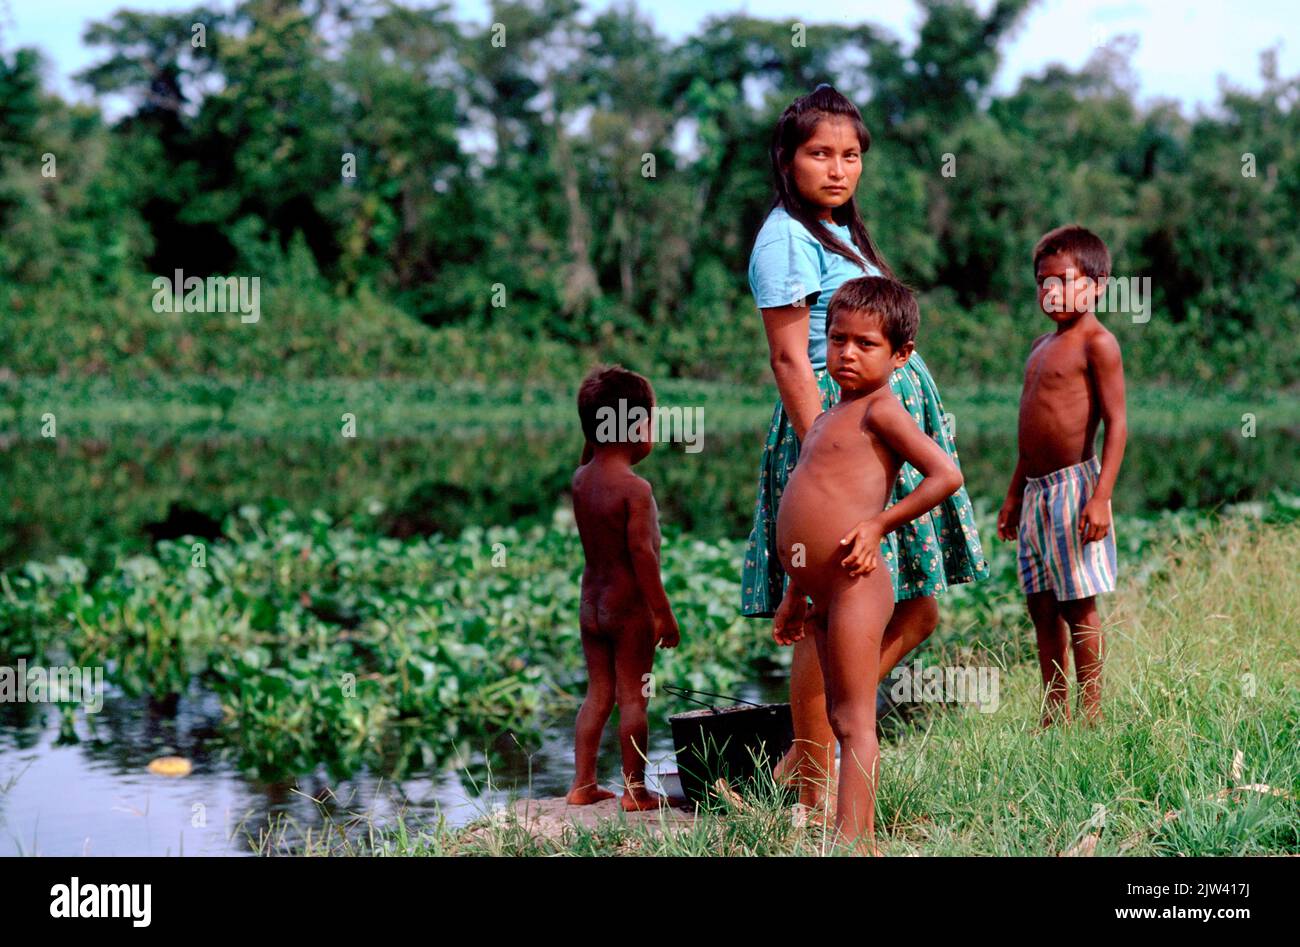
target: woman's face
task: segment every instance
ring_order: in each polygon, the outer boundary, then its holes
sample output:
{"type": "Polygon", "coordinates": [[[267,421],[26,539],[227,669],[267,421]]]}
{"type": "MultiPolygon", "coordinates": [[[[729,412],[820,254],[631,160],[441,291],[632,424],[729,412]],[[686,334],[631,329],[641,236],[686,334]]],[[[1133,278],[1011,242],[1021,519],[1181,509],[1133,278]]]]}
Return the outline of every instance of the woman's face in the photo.
{"type": "Polygon", "coordinates": [[[819,120],[811,137],[797,148],[791,163],[795,184],[803,198],[824,211],[820,216],[830,220],[831,210],[847,202],[855,193],[862,167],[859,141],[852,122],[843,116],[834,116],[819,120]]]}

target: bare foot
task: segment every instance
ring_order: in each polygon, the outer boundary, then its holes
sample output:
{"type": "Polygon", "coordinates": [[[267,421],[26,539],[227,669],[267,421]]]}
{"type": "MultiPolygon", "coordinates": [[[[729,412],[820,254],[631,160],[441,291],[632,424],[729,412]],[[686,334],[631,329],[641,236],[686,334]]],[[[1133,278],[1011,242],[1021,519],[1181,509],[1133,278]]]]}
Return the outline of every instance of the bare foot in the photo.
{"type": "Polygon", "coordinates": [[[601,788],[595,784],[589,784],[581,787],[573,786],[566,797],[566,802],[570,805],[589,805],[607,799],[615,798],[615,793],[601,788]]]}
{"type": "MultiPolygon", "coordinates": [[[[796,788],[799,793],[798,804],[810,808],[816,808],[826,804],[827,784],[834,785],[835,777],[832,771],[829,782],[825,775],[817,771],[819,767],[804,755],[798,752],[797,747],[792,747],[773,768],[773,777],[779,786],[796,788]],[[809,777],[800,772],[800,766],[817,774],[809,777]]],[[[836,796],[832,790],[829,803],[833,809],[836,796]]]]}
{"type": "Polygon", "coordinates": [[[799,778],[797,770],[798,761],[794,759],[795,751],[793,747],[777,762],[773,770],[773,778],[781,786],[792,786],[797,785],[799,778]]]}
{"type": "Polygon", "coordinates": [[[621,804],[623,810],[627,812],[652,810],[668,804],[668,800],[664,796],[650,791],[642,786],[636,789],[630,788],[626,789],[622,797],[621,804]]]}
{"type": "Polygon", "coordinates": [[[810,808],[821,809],[827,809],[833,812],[836,804],[837,794],[833,787],[828,793],[826,780],[820,776],[816,778],[802,778],[799,784],[799,803],[810,808]]]}
{"type": "Polygon", "coordinates": [[[821,803],[811,806],[804,805],[801,801],[792,811],[792,821],[795,827],[800,827],[830,829],[834,826],[833,808],[821,803]]]}

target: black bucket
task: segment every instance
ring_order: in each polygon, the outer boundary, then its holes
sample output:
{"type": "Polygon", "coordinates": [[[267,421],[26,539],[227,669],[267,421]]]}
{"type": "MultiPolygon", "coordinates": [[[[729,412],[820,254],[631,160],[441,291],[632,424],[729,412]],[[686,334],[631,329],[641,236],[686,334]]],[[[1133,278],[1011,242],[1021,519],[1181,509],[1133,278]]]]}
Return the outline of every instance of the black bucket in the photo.
{"type": "Polygon", "coordinates": [[[734,789],[761,773],[769,773],[794,742],[791,708],[788,704],[758,704],[731,697],[665,686],[663,690],[700,704],[708,708],[674,715],[669,718],[682,790],[688,799],[701,803],[708,803],[716,780],[723,779],[734,789]],[[694,698],[692,693],[745,705],[721,708],[694,698]]]}

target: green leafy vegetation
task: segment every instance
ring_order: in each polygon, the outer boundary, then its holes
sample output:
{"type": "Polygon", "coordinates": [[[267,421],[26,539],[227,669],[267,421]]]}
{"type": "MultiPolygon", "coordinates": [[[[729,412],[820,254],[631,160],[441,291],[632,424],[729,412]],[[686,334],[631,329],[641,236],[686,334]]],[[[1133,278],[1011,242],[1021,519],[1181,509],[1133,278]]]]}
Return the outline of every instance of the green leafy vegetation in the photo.
{"type": "MultiPolygon", "coordinates": [[[[375,516],[360,514],[341,524],[318,512],[308,517],[247,507],[224,523],[225,540],[158,542],[156,554],[123,556],[95,580],[80,560],[67,556],[0,573],[0,658],[34,664],[63,658],[78,666],[104,665],[107,679],[123,695],[163,698],[184,693],[195,680],[219,694],[228,724],[227,743],[244,767],[262,774],[297,774],[324,762],[338,776],[364,765],[397,772],[446,760],[457,742],[512,728],[536,735],[548,716],[575,705],[583,683],[577,620],[581,551],[573,526],[468,529],[456,538],[396,540],[379,533],[375,516]]],[[[683,646],[656,656],[658,683],[724,692],[757,675],[780,673],[789,656],[770,642],[767,623],[740,619],[737,613],[740,543],[669,534],[664,549],[665,586],[683,629],[683,646]]],[[[984,650],[1006,663],[1030,658],[1012,547],[998,543],[990,549],[993,579],[953,590],[945,597],[945,622],[922,654],[984,650]]],[[[1202,527],[1208,520],[1191,512],[1120,521],[1121,551],[1139,586],[1159,569],[1170,537],[1202,527]]]]}

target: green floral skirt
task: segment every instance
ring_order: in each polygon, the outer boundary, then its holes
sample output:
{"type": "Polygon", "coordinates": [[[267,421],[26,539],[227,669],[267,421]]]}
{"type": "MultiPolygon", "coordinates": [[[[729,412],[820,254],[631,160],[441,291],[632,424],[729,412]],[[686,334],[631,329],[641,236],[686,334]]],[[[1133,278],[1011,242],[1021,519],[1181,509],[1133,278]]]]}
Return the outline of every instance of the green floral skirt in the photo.
{"type": "MultiPolygon", "coordinates": [[[[927,514],[887,535],[880,550],[890,569],[896,601],[936,594],[951,585],[988,578],[989,570],[976,528],[969,498],[964,487],[927,514]]],[[[742,576],[742,616],[771,617],[784,594],[786,578],[776,551],[776,520],[780,497],[799,456],[799,441],[778,399],[763,450],[753,528],[748,541],[742,576]]],[[[921,429],[943,447],[960,467],[954,439],[945,425],[942,404],[935,384],[921,357],[914,353],[906,364],[891,375],[890,386],[921,429]]],[[[892,492],[891,505],[907,495],[921,482],[922,475],[909,464],[903,464],[892,492]]],[[[824,411],[838,402],[841,390],[825,369],[815,372],[824,411]]]]}

